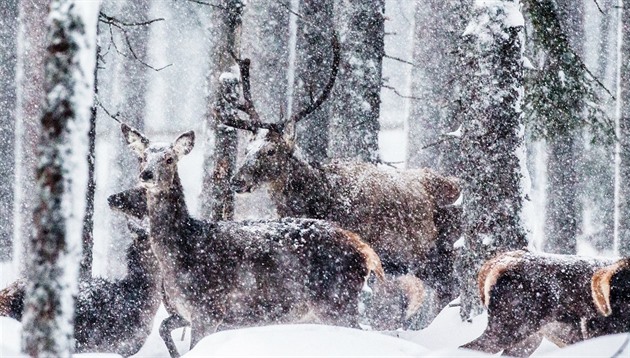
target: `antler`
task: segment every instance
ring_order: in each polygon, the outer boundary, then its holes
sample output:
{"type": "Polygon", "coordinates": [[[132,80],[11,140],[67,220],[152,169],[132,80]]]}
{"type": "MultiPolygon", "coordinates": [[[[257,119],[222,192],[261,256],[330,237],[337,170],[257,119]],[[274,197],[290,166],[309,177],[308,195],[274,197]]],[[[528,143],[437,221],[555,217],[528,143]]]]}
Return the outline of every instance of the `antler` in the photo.
{"type": "Polygon", "coordinates": [[[289,121],[298,122],[320,107],[329,97],[335,82],[339,67],[340,61],[340,46],[338,36],[334,31],[332,40],[333,54],[333,60],[330,77],[326,85],[319,96],[315,101],[312,101],[310,105],[291,116],[289,121]]]}
{"type": "MultiPolygon", "coordinates": [[[[245,113],[250,117],[250,121],[241,119],[236,116],[230,116],[230,118],[223,118],[223,124],[233,127],[254,132],[260,129],[266,129],[278,132],[282,132],[286,122],[274,123],[270,123],[262,122],[253,102],[251,94],[250,73],[251,60],[247,59],[240,60],[234,55],[232,55],[238,64],[242,80],[243,98],[243,102],[239,103],[233,103],[237,109],[245,113]]],[[[321,106],[329,97],[332,89],[338,72],[340,60],[340,47],[337,33],[335,32],[332,39],[333,53],[333,60],[330,77],[322,92],[310,105],[291,116],[288,121],[297,122],[307,116],[321,106]]]]}

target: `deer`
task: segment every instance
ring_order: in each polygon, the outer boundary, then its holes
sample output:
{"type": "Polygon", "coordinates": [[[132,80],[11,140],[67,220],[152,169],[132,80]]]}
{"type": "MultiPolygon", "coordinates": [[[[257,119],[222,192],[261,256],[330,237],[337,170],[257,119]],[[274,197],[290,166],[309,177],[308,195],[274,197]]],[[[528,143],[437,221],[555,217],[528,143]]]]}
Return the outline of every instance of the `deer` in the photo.
{"type": "MultiPolygon", "coordinates": [[[[159,307],[161,281],[157,262],[150,245],[147,231],[141,225],[129,220],[128,225],[133,240],[127,251],[127,276],[118,280],[110,280],[96,277],[80,283],[75,308],[75,349],[76,353],[89,352],[112,352],[127,357],[138,352],[151,332],[153,319],[159,307]]],[[[21,322],[27,281],[19,279],[0,292],[0,315],[11,317],[21,322]]],[[[134,192],[123,192],[110,196],[110,208],[117,209],[111,202],[111,198],[115,197],[126,200],[134,192]]]]}
{"type": "MultiPolygon", "coordinates": [[[[148,226],[146,222],[148,216],[148,212],[146,200],[146,192],[144,188],[140,187],[136,187],[116,194],[110,195],[108,201],[109,207],[124,214],[128,219],[142,222],[143,227],[148,226]]],[[[174,329],[188,326],[191,324],[178,314],[176,309],[164,290],[163,283],[160,283],[162,301],[169,316],[162,321],[159,328],[159,333],[171,357],[178,357],[179,355],[171,333],[174,329]]]]}
{"type": "Polygon", "coordinates": [[[248,116],[248,121],[235,116],[223,119],[223,124],[252,132],[255,136],[249,144],[244,160],[230,182],[237,193],[251,192],[263,184],[269,184],[270,195],[280,217],[303,217],[337,222],[342,228],[358,233],[377,253],[383,262],[386,272],[399,274],[414,273],[428,285],[436,289],[442,307],[458,295],[452,272],[454,257],[452,246],[457,237],[440,235],[436,222],[440,220],[436,215],[440,209],[454,203],[461,193],[457,178],[443,176],[429,169],[397,170],[369,163],[336,160],[329,163],[308,162],[296,144],[295,131],[296,124],[307,117],[327,100],[334,85],[340,61],[340,48],[335,34],[332,41],[333,55],[332,67],[328,81],[319,95],[312,100],[311,104],[291,115],[288,119],[277,122],[263,122],[252,99],[249,80],[249,59],[239,60],[243,100],[229,99],[235,107],[248,116]]]}
{"type": "Polygon", "coordinates": [[[139,185],[145,189],[151,246],[159,264],[165,291],[180,316],[191,323],[191,347],[195,346],[201,338],[218,330],[220,326],[239,327],[290,322],[313,322],[354,327],[358,327],[358,297],[371,272],[378,277],[384,276],[379,257],[358,235],[331,223],[320,220],[297,218],[240,222],[224,221],[206,221],[193,218],[188,211],[178,170],[178,161],[193,150],[195,138],[194,131],[184,132],[171,143],[153,143],[139,131],[123,123],[120,128],[128,146],[140,161],[139,185]]]}
{"type": "Polygon", "coordinates": [[[603,335],[630,331],[630,259],[615,260],[602,258],[591,258],[574,255],[558,255],[534,253],[520,250],[502,253],[484,263],[478,274],[478,285],[481,301],[488,311],[488,325],[482,335],[461,347],[482,351],[493,354],[502,351],[505,356],[528,356],[535,351],[544,337],[561,347],[587,339],[603,335]]]}

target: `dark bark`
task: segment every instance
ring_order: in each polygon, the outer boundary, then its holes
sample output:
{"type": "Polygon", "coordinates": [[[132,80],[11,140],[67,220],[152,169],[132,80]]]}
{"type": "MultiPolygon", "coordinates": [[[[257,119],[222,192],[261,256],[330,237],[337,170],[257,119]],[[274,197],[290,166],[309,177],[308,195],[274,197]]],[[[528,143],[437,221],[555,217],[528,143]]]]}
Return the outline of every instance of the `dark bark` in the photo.
{"type": "Polygon", "coordinates": [[[620,9],[621,14],[619,19],[619,23],[621,36],[617,41],[621,41],[620,53],[618,59],[620,61],[618,79],[619,83],[617,96],[618,104],[618,136],[619,140],[617,148],[619,162],[618,167],[618,182],[616,183],[617,199],[617,213],[615,238],[616,244],[616,250],[619,255],[626,256],[630,256],[630,9],[628,9],[628,1],[623,1],[624,9],[620,9]]]}
{"type": "Polygon", "coordinates": [[[4,109],[0,113],[0,152],[3,156],[0,160],[0,177],[4,178],[0,183],[0,261],[11,259],[13,247],[13,220],[14,198],[14,177],[15,173],[14,158],[14,136],[16,105],[17,101],[16,92],[17,40],[18,26],[17,28],[18,6],[17,1],[5,1],[0,3],[0,16],[5,20],[0,28],[0,74],[0,108],[4,109]]]}
{"type": "Polygon", "coordinates": [[[460,115],[464,118],[461,145],[463,167],[461,177],[464,182],[463,218],[464,222],[463,235],[465,240],[459,268],[461,283],[461,316],[465,319],[481,310],[477,287],[477,273],[484,261],[497,252],[527,247],[524,228],[521,223],[521,214],[523,202],[521,165],[518,151],[524,146],[521,132],[522,116],[520,112],[522,80],[522,60],[521,56],[523,27],[506,23],[506,10],[517,11],[513,2],[503,2],[475,7],[471,25],[476,31],[465,37],[464,49],[466,69],[462,76],[463,93],[462,102],[467,104],[467,110],[460,115]],[[486,16],[490,17],[488,23],[478,21],[486,16]]]}
{"type": "MultiPolygon", "coordinates": [[[[94,102],[91,109],[88,136],[88,154],[87,158],[88,168],[88,179],[86,195],[86,207],[83,222],[82,255],[79,272],[79,278],[80,282],[88,281],[92,276],[93,251],[94,241],[93,228],[94,230],[94,203],[96,187],[95,174],[95,159],[97,104],[94,102]]],[[[98,68],[95,66],[94,75],[94,97],[97,98],[98,94],[98,68]]],[[[101,49],[97,45],[96,52],[97,61],[101,49]]]]}
{"type": "Polygon", "coordinates": [[[212,152],[205,155],[203,187],[201,198],[201,210],[202,216],[216,220],[228,220],[232,218],[234,213],[234,196],[229,183],[236,166],[237,131],[233,128],[220,124],[220,118],[217,109],[221,108],[223,100],[222,89],[220,78],[222,73],[230,71],[230,67],[235,64],[232,55],[239,56],[243,9],[244,5],[241,0],[221,0],[219,8],[212,8],[210,26],[211,38],[213,42],[210,47],[210,73],[208,81],[211,95],[208,100],[208,112],[206,117],[212,133],[208,133],[210,141],[206,148],[212,152]]]}
{"type": "Polygon", "coordinates": [[[458,48],[461,34],[464,30],[471,1],[452,1],[432,0],[423,2],[416,2],[415,17],[413,62],[415,64],[412,70],[412,94],[419,99],[412,100],[408,121],[408,134],[407,167],[428,167],[441,170],[447,173],[454,173],[451,156],[454,151],[449,149],[449,143],[423,148],[441,139],[440,135],[456,130],[461,124],[454,115],[456,108],[456,79],[459,75],[458,56],[458,48]]]}
{"type": "MultiPolygon", "coordinates": [[[[313,98],[318,95],[326,84],[332,63],[332,50],[329,42],[333,35],[333,0],[302,0],[298,11],[301,16],[297,21],[295,68],[296,87],[293,98],[293,107],[292,112],[296,112],[310,104],[313,98]]],[[[329,135],[329,126],[331,111],[331,105],[328,101],[321,106],[298,124],[297,131],[297,143],[310,161],[324,162],[328,157],[329,135]]]]}
{"type": "Polygon", "coordinates": [[[74,262],[76,248],[80,246],[83,212],[73,202],[78,195],[85,194],[86,178],[82,171],[88,168],[79,162],[87,160],[87,136],[90,108],[93,97],[92,72],[85,73],[87,64],[82,61],[95,44],[88,44],[86,31],[95,36],[96,29],[87,29],[73,2],[68,0],[53,0],[50,4],[50,14],[48,20],[44,91],[46,95],[40,122],[42,133],[38,147],[36,178],[39,188],[34,192],[36,203],[33,218],[34,225],[28,251],[27,284],[23,330],[23,351],[30,356],[70,356],[73,350],[73,322],[78,263],[74,262]]]}
{"type": "MultiPolygon", "coordinates": [[[[548,180],[547,193],[544,250],[552,253],[577,254],[577,237],[582,221],[578,179],[580,160],[583,150],[583,145],[580,131],[567,129],[561,131],[557,137],[550,139],[548,147],[549,155],[547,165],[548,180]]],[[[570,48],[576,55],[581,56],[584,41],[583,20],[583,1],[559,0],[557,11],[561,29],[566,35],[570,48]]],[[[564,97],[564,101],[556,104],[567,109],[571,116],[579,118],[584,116],[583,105],[583,96],[576,93],[569,96],[564,97]]]]}
{"type": "Polygon", "coordinates": [[[382,83],[382,62],[384,54],[384,0],[362,1],[336,1],[335,22],[341,37],[342,58],[338,77],[333,94],[330,151],[332,157],[371,162],[378,162],[378,141],[380,106],[380,94],[382,83]]]}

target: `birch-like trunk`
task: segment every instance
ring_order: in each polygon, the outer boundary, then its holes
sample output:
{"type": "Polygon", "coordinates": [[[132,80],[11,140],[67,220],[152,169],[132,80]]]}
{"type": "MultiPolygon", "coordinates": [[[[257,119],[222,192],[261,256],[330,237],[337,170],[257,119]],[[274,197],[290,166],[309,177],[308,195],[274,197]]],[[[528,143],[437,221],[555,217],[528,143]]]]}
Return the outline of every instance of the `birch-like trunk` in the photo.
{"type": "Polygon", "coordinates": [[[44,88],[46,96],[39,124],[43,130],[37,151],[36,190],[36,206],[34,212],[34,231],[28,247],[27,284],[24,307],[22,342],[24,352],[33,357],[69,357],[74,349],[73,331],[74,304],[77,288],[88,167],[87,162],[89,121],[93,99],[93,76],[96,60],[95,55],[98,2],[80,5],[71,0],[52,0],[50,4],[47,26],[47,45],[44,88]]]}

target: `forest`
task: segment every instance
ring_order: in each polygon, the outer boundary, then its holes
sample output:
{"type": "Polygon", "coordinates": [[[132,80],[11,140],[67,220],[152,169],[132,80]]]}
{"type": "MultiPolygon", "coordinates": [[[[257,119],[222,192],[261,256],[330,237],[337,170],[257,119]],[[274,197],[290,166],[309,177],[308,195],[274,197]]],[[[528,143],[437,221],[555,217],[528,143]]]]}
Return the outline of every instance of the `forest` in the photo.
{"type": "Polygon", "coordinates": [[[2,0],[0,12],[0,357],[132,356],[136,357],[281,356],[341,356],[454,357],[503,355],[518,357],[592,356],[619,357],[630,355],[630,12],[620,0],[2,0]]]}

